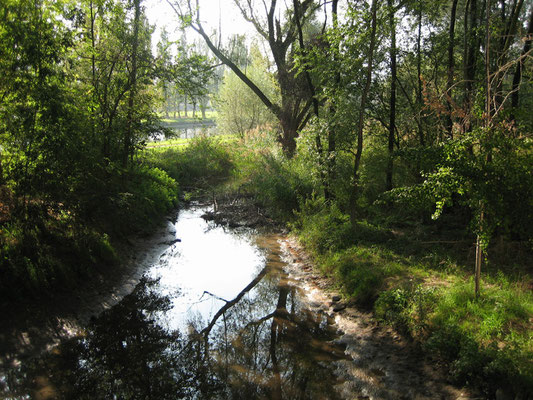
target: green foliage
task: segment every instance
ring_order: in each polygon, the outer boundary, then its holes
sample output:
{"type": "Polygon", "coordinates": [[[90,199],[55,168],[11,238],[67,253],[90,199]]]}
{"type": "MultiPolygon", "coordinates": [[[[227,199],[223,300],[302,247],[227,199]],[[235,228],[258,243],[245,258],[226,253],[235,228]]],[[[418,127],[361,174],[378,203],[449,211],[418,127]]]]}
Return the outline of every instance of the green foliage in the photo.
{"type": "Polygon", "coordinates": [[[78,283],[81,277],[88,277],[100,268],[109,267],[117,264],[118,258],[114,249],[110,244],[108,236],[86,228],[73,226],[75,222],[69,215],[40,222],[34,225],[30,225],[14,221],[3,227],[0,236],[0,290],[2,294],[2,299],[15,299],[21,295],[38,297],[54,291],[70,290],[78,283]]]}
{"type": "Polygon", "coordinates": [[[450,363],[451,374],[458,382],[474,384],[481,387],[491,396],[498,387],[513,387],[517,393],[527,393],[533,386],[533,370],[530,363],[533,352],[531,332],[528,328],[533,310],[533,295],[508,283],[486,289],[481,298],[476,299],[472,289],[472,281],[438,289],[417,286],[408,288],[401,287],[381,293],[374,307],[377,317],[407,334],[425,340],[425,348],[450,363]]]}
{"type": "MultiPolygon", "coordinates": [[[[216,99],[216,106],[218,113],[217,124],[222,133],[235,134],[242,138],[249,131],[259,126],[271,125],[275,124],[276,118],[251,89],[238,77],[231,70],[225,73],[223,82],[216,99]]],[[[267,65],[266,61],[256,49],[251,65],[246,70],[247,75],[263,92],[268,97],[273,100],[279,96],[277,92],[279,91],[273,78],[267,70],[267,65]]]]}
{"type": "Polygon", "coordinates": [[[252,194],[260,204],[267,208],[272,215],[282,220],[288,220],[293,218],[293,211],[298,210],[300,200],[310,196],[313,190],[312,179],[306,167],[298,157],[288,159],[278,152],[267,151],[259,152],[249,151],[247,156],[245,149],[243,156],[238,155],[240,161],[237,178],[241,183],[243,188],[252,194]]]}
{"type": "Polygon", "coordinates": [[[439,292],[433,287],[424,287],[416,284],[416,286],[407,288],[402,287],[381,292],[374,306],[374,310],[377,318],[387,323],[391,324],[397,329],[414,337],[423,338],[427,336],[428,324],[428,317],[439,297],[439,292]]]}
{"type": "Polygon", "coordinates": [[[119,235],[129,235],[133,232],[148,232],[161,218],[177,204],[177,183],[160,169],[142,166],[125,170],[110,166],[106,169],[94,170],[86,176],[82,184],[84,191],[76,186],[77,208],[69,210],[64,206],[53,208],[44,203],[34,203],[23,219],[16,218],[16,214],[11,216],[10,222],[4,223],[0,231],[0,289],[3,298],[15,298],[21,294],[39,296],[54,291],[72,288],[81,278],[91,276],[96,272],[118,263],[118,258],[107,231],[115,238],[119,235]]]}
{"type": "MultiPolygon", "coordinates": [[[[523,200],[532,198],[533,182],[530,168],[533,163],[530,141],[523,138],[513,138],[502,126],[488,131],[480,130],[469,133],[458,139],[448,141],[441,146],[438,158],[434,159],[435,167],[432,171],[425,174],[425,179],[421,184],[396,189],[387,196],[421,209],[432,202],[435,208],[433,219],[440,217],[445,210],[456,202],[469,208],[474,216],[479,216],[481,206],[489,217],[485,219],[482,228],[487,246],[491,235],[497,230],[504,234],[513,234],[524,239],[532,236],[531,225],[524,222],[533,217],[533,203],[523,200]]],[[[479,224],[475,218],[472,222],[475,231],[479,231],[479,224]]]]}
{"type": "Polygon", "coordinates": [[[229,148],[230,142],[224,145],[220,139],[201,136],[191,139],[185,146],[154,149],[149,149],[145,150],[142,156],[142,162],[152,165],[165,171],[174,179],[179,182],[182,188],[206,188],[210,185],[218,182],[230,176],[233,166],[233,162],[229,148]]]}
{"type": "Polygon", "coordinates": [[[337,279],[341,282],[342,288],[347,295],[363,305],[369,305],[373,304],[384,281],[384,276],[383,271],[374,264],[371,254],[365,251],[352,250],[337,255],[330,258],[326,264],[331,263],[335,266],[337,279]]]}
{"type": "Polygon", "coordinates": [[[330,208],[323,198],[315,196],[302,201],[301,209],[296,215],[297,219],[292,226],[299,234],[300,239],[307,249],[309,249],[313,254],[321,255],[345,249],[354,243],[355,237],[350,225],[348,216],[341,213],[335,205],[330,208]]]}
{"type": "Polygon", "coordinates": [[[132,231],[141,231],[146,232],[159,222],[161,217],[177,205],[178,186],[176,181],[159,168],[141,165],[126,169],[110,165],[106,168],[96,169],[83,182],[86,192],[81,196],[79,214],[85,220],[92,221],[106,231],[121,234],[128,234],[132,231]]]}
{"type": "Polygon", "coordinates": [[[496,388],[511,385],[518,392],[526,393],[533,388],[533,371],[530,361],[533,354],[531,330],[528,329],[529,319],[533,313],[533,298],[530,293],[511,287],[492,287],[484,291],[482,299],[476,300],[473,295],[472,283],[455,286],[444,292],[442,297],[436,305],[430,321],[434,327],[427,343],[429,349],[436,352],[451,362],[451,371],[456,379],[479,384],[492,393],[496,388]]]}

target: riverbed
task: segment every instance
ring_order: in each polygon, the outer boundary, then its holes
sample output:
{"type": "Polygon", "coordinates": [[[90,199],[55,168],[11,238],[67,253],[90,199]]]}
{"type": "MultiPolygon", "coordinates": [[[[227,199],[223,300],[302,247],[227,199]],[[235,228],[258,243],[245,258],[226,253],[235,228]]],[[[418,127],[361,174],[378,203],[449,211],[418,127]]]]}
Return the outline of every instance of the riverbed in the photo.
{"type": "Polygon", "coordinates": [[[211,208],[197,205],[181,211],[149,244],[148,249],[132,258],[131,274],[114,288],[110,302],[99,302],[101,309],[90,308],[83,312],[77,326],[39,354],[13,363],[0,381],[4,397],[46,399],[65,398],[88,399],[126,398],[151,399],[322,399],[470,398],[467,392],[449,385],[441,371],[432,368],[431,363],[412,351],[413,347],[391,331],[376,325],[369,316],[339,301],[325,278],[316,275],[309,260],[295,242],[277,233],[243,227],[229,228],[201,218],[211,208]],[[93,318],[82,318],[92,313],[93,318]]]}

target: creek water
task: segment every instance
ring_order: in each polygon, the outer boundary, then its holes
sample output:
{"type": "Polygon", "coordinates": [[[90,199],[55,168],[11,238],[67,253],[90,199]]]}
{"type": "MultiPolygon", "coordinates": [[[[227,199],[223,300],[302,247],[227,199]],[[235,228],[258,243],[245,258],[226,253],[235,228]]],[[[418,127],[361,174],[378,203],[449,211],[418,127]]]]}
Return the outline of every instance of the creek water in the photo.
{"type": "Polygon", "coordinates": [[[312,311],[308,306],[297,284],[286,272],[287,261],[277,235],[256,232],[249,229],[230,229],[209,223],[200,218],[207,208],[193,207],[180,212],[175,224],[176,238],[182,240],[169,246],[156,263],[150,266],[135,289],[117,304],[94,318],[83,328],[82,334],[64,341],[45,354],[22,364],[3,377],[6,398],[142,399],[336,399],[338,379],[334,372],[335,362],[346,358],[343,346],[338,343],[332,318],[325,312],[312,311]]]}
{"type": "MultiPolygon", "coordinates": [[[[209,120],[207,121],[200,121],[196,123],[172,123],[165,125],[169,128],[174,132],[174,137],[178,138],[189,139],[202,135],[207,136],[213,136],[217,134],[217,127],[214,121],[209,120]]],[[[160,135],[155,138],[155,140],[165,140],[164,135],[160,135]]]]}

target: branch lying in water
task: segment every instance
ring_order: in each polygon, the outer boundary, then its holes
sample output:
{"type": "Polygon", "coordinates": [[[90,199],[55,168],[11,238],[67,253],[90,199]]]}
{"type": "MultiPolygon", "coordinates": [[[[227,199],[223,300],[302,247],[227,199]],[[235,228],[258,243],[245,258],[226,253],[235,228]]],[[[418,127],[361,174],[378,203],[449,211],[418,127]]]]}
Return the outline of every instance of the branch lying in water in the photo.
{"type": "Polygon", "coordinates": [[[225,305],[216,313],[211,321],[200,333],[204,335],[206,339],[219,318],[229,309],[240,301],[241,298],[258,284],[263,278],[267,272],[267,266],[261,270],[261,272],[231,301],[227,301],[225,305]]]}

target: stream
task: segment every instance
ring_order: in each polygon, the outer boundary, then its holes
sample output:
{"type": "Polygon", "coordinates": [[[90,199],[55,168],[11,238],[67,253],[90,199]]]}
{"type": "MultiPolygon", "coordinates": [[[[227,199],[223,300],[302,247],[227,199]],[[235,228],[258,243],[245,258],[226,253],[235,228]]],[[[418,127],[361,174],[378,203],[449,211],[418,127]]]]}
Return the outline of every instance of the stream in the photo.
{"type": "Polygon", "coordinates": [[[18,364],[0,376],[0,397],[15,399],[272,399],[464,398],[460,392],[431,376],[417,371],[421,361],[413,361],[414,368],[391,356],[383,337],[360,319],[339,319],[327,304],[328,298],[309,282],[305,269],[283,237],[246,228],[227,228],[201,219],[207,208],[200,205],[180,211],[177,221],[172,223],[175,233],[156,261],[137,271],[140,281],[129,293],[93,317],[72,335],[61,340],[49,350],[18,364]]]}

